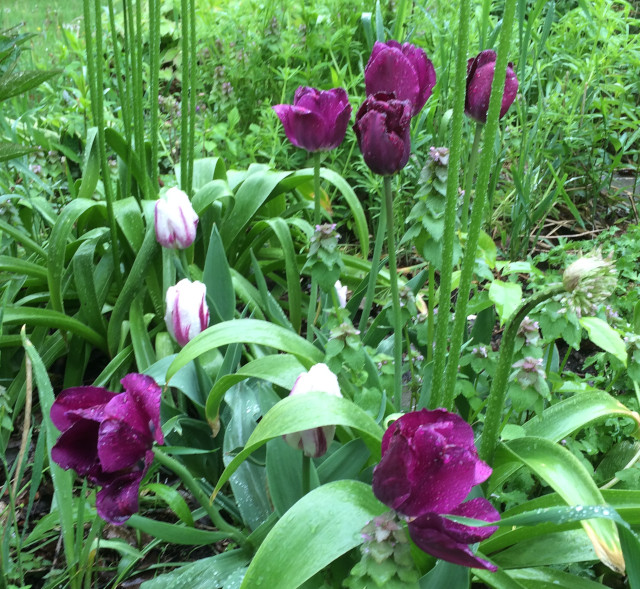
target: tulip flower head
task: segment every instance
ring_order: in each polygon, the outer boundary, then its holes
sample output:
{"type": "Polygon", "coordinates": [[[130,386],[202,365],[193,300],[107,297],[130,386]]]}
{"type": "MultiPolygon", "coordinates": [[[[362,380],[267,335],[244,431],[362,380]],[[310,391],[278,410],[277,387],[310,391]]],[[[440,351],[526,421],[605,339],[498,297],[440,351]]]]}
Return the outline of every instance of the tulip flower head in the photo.
{"type": "Polygon", "coordinates": [[[373,492],[379,500],[403,516],[407,520],[409,533],[416,545],[435,557],[464,566],[497,570],[494,565],[475,556],[468,545],[489,537],[497,528],[492,526],[480,528],[453,522],[442,515],[455,515],[491,522],[499,520],[499,514],[486,499],[479,498],[464,502],[472,487],[485,481],[491,475],[491,468],[478,457],[471,427],[460,417],[443,409],[431,411],[424,410],[403,415],[388,428],[382,439],[382,459],[373,472],[373,492]]]}
{"type": "Polygon", "coordinates": [[[154,441],[163,445],[164,439],[160,424],[160,411],[161,389],[151,377],[140,374],[130,374],[122,379],[123,393],[116,394],[103,388],[88,386],[75,387],[63,390],[54,401],[50,414],[52,422],[63,433],[51,450],[52,459],[65,470],[72,468],[91,482],[102,487],[96,498],[96,509],[101,518],[113,524],[121,524],[138,511],[138,496],[140,483],[153,460],[152,446],[154,441]]]}
{"type": "Polygon", "coordinates": [[[342,88],[335,88],[325,91],[318,90],[314,88],[301,86],[296,91],[293,105],[287,104],[280,104],[272,107],[283,124],[287,138],[296,146],[311,152],[331,150],[339,146],[343,141],[350,118],[352,109],[349,103],[346,91],[342,88]]]}
{"type": "Polygon", "coordinates": [[[165,321],[168,331],[180,346],[184,346],[192,339],[208,327],[210,315],[206,300],[206,287],[202,282],[196,281],[192,282],[187,279],[183,279],[166,291],[166,306],[165,321]]]}
{"type": "MultiPolygon", "coordinates": [[[[471,118],[481,123],[486,123],[492,84],[495,72],[495,67],[497,56],[494,50],[486,50],[481,52],[474,58],[468,60],[466,89],[465,112],[471,118]]],[[[507,66],[504,90],[500,112],[500,119],[504,116],[515,99],[518,88],[518,81],[511,62],[507,66]]]]}
{"type": "MultiPolygon", "coordinates": [[[[301,374],[294,383],[290,396],[307,394],[313,392],[321,392],[338,397],[342,397],[336,375],[330,370],[326,364],[321,363],[312,366],[310,370],[301,374]]],[[[325,454],[335,434],[335,425],[320,427],[284,435],[285,441],[294,448],[301,449],[307,457],[317,458],[325,454]]]]}
{"type": "Polygon", "coordinates": [[[410,140],[411,102],[407,100],[397,100],[392,93],[378,93],[368,97],[357,112],[354,127],[360,149],[363,155],[365,162],[374,173],[382,175],[393,175],[404,167],[408,162],[411,147],[410,140]]]}
{"type": "Polygon", "coordinates": [[[381,92],[394,95],[395,99],[403,101],[408,100],[411,104],[411,116],[415,116],[421,111],[431,94],[436,82],[436,73],[432,63],[423,49],[408,43],[401,45],[395,39],[386,43],[376,42],[365,70],[365,83],[367,97],[381,92]]]}
{"type": "Polygon", "coordinates": [[[192,206],[186,193],[176,187],[171,187],[162,197],[156,201],[155,210],[155,223],[156,239],[161,246],[174,249],[186,249],[192,244],[196,236],[196,230],[199,219],[192,206]]]}

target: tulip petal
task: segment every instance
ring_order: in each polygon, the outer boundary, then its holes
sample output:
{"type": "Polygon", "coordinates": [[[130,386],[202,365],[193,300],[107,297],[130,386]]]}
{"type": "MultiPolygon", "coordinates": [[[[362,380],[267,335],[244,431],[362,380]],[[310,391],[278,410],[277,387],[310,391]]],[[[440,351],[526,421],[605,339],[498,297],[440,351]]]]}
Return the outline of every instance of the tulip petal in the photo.
{"type": "MultiPolygon", "coordinates": [[[[465,534],[461,533],[458,528],[462,524],[457,524],[434,513],[427,513],[408,523],[409,534],[416,545],[424,551],[440,559],[456,564],[469,567],[487,569],[493,571],[497,570],[496,566],[489,562],[474,555],[465,539],[465,534]]],[[[474,537],[472,532],[469,532],[469,537],[474,537]]],[[[471,526],[461,526],[467,528],[471,526]]]]}
{"type": "Polygon", "coordinates": [[[98,421],[101,419],[103,407],[117,394],[109,391],[103,388],[88,386],[74,387],[62,391],[56,398],[51,408],[50,415],[51,419],[54,424],[60,431],[64,431],[68,429],[76,422],[80,419],[91,419],[98,421]]]}
{"type": "Polygon", "coordinates": [[[63,432],[51,450],[51,457],[59,466],[66,470],[72,468],[81,476],[85,476],[99,468],[99,461],[97,449],[99,426],[98,422],[85,419],[80,419],[63,432]]]}
{"type": "Polygon", "coordinates": [[[124,474],[106,485],[97,493],[96,500],[96,508],[99,516],[106,521],[115,525],[119,525],[127,521],[129,517],[138,511],[139,507],[139,503],[138,499],[140,483],[144,474],[143,470],[132,473],[124,474]]]}
{"type": "Polygon", "coordinates": [[[406,56],[413,66],[418,79],[419,92],[413,105],[412,116],[417,115],[422,109],[431,95],[436,82],[436,74],[435,69],[432,63],[428,58],[426,53],[423,49],[409,43],[405,43],[402,47],[402,53],[406,56]]]}
{"type": "Polygon", "coordinates": [[[152,377],[141,374],[133,373],[125,376],[121,382],[127,393],[135,402],[138,413],[144,416],[144,428],[151,430],[156,442],[161,445],[164,443],[163,435],[160,422],[160,407],[162,390],[152,377]]]}
{"type": "Polygon", "coordinates": [[[380,92],[393,93],[397,100],[407,100],[411,102],[412,106],[416,104],[420,90],[418,76],[412,64],[399,48],[387,47],[385,51],[380,51],[371,57],[365,69],[365,84],[367,97],[380,92]]]}
{"type": "Polygon", "coordinates": [[[98,436],[97,450],[102,468],[105,472],[114,472],[136,466],[152,445],[151,434],[142,432],[135,429],[126,421],[119,419],[106,419],[100,424],[98,436]]]}

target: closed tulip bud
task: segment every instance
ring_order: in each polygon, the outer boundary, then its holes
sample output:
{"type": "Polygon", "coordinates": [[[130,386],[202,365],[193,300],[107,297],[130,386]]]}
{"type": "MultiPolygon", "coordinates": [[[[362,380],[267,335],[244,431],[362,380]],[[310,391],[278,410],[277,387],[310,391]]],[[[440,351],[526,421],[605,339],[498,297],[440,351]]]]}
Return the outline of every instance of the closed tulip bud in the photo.
{"type": "Polygon", "coordinates": [[[408,43],[401,45],[396,41],[392,40],[386,43],[376,42],[365,70],[365,80],[366,92],[368,96],[381,92],[392,94],[398,100],[408,100],[411,104],[411,116],[418,114],[424,106],[431,94],[436,82],[436,73],[433,65],[422,48],[408,43]]]}
{"type": "Polygon", "coordinates": [[[195,241],[198,217],[193,208],[186,193],[175,187],[171,187],[162,197],[156,201],[155,210],[155,223],[156,239],[161,246],[174,249],[186,249],[195,241]]]}
{"type": "Polygon", "coordinates": [[[192,339],[209,326],[209,311],[206,301],[206,287],[203,283],[198,281],[192,282],[187,279],[184,279],[168,289],[166,295],[166,307],[165,320],[168,331],[180,346],[184,346],[192,339]]]}
{"type": "Polygon", "coordinates": [[[311,152],[331,150],[340,145],[343,141],[350,118],[352,109],[349,103],[346,91],[342,88],[336,88],[325,91],[321,91],[314,88],[301,86],[296,91],[293,105],[287,104],[280,104],[272,107],[283,124],[287,138],[296,146],[311,152]]]}
{"type": "MultiPolygon", "coordinates": [[[[289,395],[302,395],[314,392],[321,392],[338,397],[342,397],[336,375],[323,363],[315,365],[307,372],[301,374],[297,379],[289,395]]],[[[335,425],[320,427],[284,435],[285,441],[294,448],[301,449],[307,457],[317,458],[325,454],[335,434],[335,425]]]]}
{"type": "MultiPolygon", "coordinates": [[[[467,74],[465,112],[468,116],[481,123],[486,123],[492,84],[495,72],[495,67],[497,56],[494,50],[486,50],[479,53],[477,57],[468,60],[467,74]]],[[[500,119],[504,116],[515,99],[518,88],[518,81],[513,68],[513,64],[509,63],[507,69],[504,90],[500,112],[500,119]]]]}
{"type": "Polygon", "coordinates": [[[392,175],[402,169],[408,162],[411,147],[410,140],[411,102],[407,100],[398,100],[394,98],[393,94],[379,93],[368,97],[357,112],[354,127],[360,149],[363,155],[365,162],[373,172],[382,175],[392,175]]]}

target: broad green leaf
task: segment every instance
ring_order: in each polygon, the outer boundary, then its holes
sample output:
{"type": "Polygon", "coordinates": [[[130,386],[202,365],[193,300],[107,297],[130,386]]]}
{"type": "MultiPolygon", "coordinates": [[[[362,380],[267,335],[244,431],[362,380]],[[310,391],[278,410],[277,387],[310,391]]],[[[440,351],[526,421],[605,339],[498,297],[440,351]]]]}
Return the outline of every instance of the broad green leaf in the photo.
{"type": "MultiPolygon", "coordinates": [[[[233,374],[224,376],[217,381],[209,393],[206,404],[206,418],[212,426],[217,421],[219,406],[227,390],[237,383],[252,377],[259,378],[271,383],[290,390],[298,377],[306,368],[293,356],[289,354],[266,355],[242,366],[233,374]]],[[[172,386],[176,386],[172,380],[172,386]]]]}
{"type": "Polygon", "coordinates": [[[48,273],[46,268],[38,264],[19,258],[11,256],[0,255],[0,271],[3,272],[17,274],[40,279],[46,282],[48,273]]]}
{"type": "Polygon", "coordinates": [[[446,586],[449,589],[468,589],[470,585],[470,568],[441,560],[438,560],[435,566],[425,576],[420,579],[419,585],[420,589],[441,589],[446,586]]]}
{"type": "Polygon", "coordinates": [[[140,372],[144,372],[152,365],[156,362],[155,352],[152,345],[145,320],[143,306],[144,290],[139,295],[134,298],[129,309],[129,322],[131,341],[134,351],[137,367],[140,372]]]}
{"type": "Polygon", "coordinates": [[[145,227],[143,214],[137,201],[134,197],[124,198],[113,203],[114,214],[118,225],[133,252],[138,252],[142,244],[145,233],[145,227]]]}
{"type": "MultiPolygon", "coordinates": [[[[509,451],[549,485],[570,505],[605,505],[604,498],[585,468],[576,457],[563,447],[544,438],[527,437],[510,441],[506,445],[509,451]]],[[[596,519],[583,521],[582,525],[593,545],[598,558],[611,569],[618,572],[624,572],[625,565],[615,524],[611,520],[596,519]]]]}
{"type": "Polygon", "coordinates": [[[23,71],[4,75],[0,80],[0,102],[28,91],[38,86],[48,80],[61,73],[63,70],[57,69],[55,70],[43,70],[23,71]]]}
{"type": "Polygon", "coordinates": [[[208,531],[185,526],[181,524],[173,524],[157,521],[137,514],[133,514],[127,522],[127,525],[168,543],[186,545],[204,545],[216,543],[228,539],[227,533],[218,531],[208,531]]]}
{"type": "Polygon", "coordinates": [[[185,500],[182,496],[176,489],[160,483],[149,483],[144,486],[144,489],[151,492],[167,504],[180,520],[188,526],[193,527],[194,523],[193,517],[189,508],[185,500]]]}
{"type": "Polygon", "coordinates": [[[495,304],[500,320],[501,325],[507,321],[520,305],[522,301],[522,288],[519,283],[505,282],[496,280],[491,283],[489,290],[489,298],[495,304]]]}
{"type": "Polygon", "coordinates": [[[505,571],[501,569],[495,572],[481,569],[473,569],[474,575],[482,581],[489,587],[496,589],[526,589],[524,585],[521,584],[513,578],[505,571]]]}
{"type": "Polygon", "coordinates": [[[217,228],[214,224],[211,234],[204,267],[202,280],[207,288],[207,300],[213,315],[212,324],[233,319],[235,308],[235,294],[229,267],[222,241],[217,228]]]}
{"type": "Polygon", "coordinates": [[[243,571],[249,561],[249,555],[241,549],[237,549],[221,553],[211,557],[201,559],[197,561],[180,567],[172,571],[142,583],[141,589],[212,589],[216,587],[226,587],[230,577],[238,571],[243,571]]]}
{"type": "Polygon", "coordinates": [[[348,479],[355,479],[369,459],[371,455],[370,451],[361,439],[357,438],[343,445],[336,451],[326,458],[318,468],[318,476],[322,484],[337,480],[348,479]]]}
{"type": "Polygon", "coordinates": [[[382,428],[362,409],[346,398],[337,397],[320,392],[314,392],[306,395],[289,396],[278,403],[264,416],[247,441],[245,447],[229,464],[222,474],[214,491],[214,495],[249,455],[258,448],[271,439],[286,434],[322,426],[335,425],[350,427],[359,431],[363,440],[369,448],[374,458],[380,458],[380,448],[383,432],[382,428]]]}
{"type": "Polygon", "coordinates": [[[96,136],[98,131],[97,127],[92,127],[87,130],[84,157],[82,169],[83,174],[81,183],[78,191],[77,198],[84,199],[92,199],[100,177],[100,166],[96,136]]]}
{"type": "Polygon", "coordinates": [[[528,589],[558,589],[559,586],[563,589],[602,589],[603,585],[594,581],[558,570],[551,568],[541,567],[539,568],[522,568],[508,571],[509,576],[518,581],[520,584],[528,589]]]}
{"type": "Polygon", "coordinates": [[[24,146],[19,144],[4,142],[0,142],[0,163],[13,159],[18,158],[38,150],[34,147],[24,146]]]}
{"type": "Polygon", "coordinates": [[[52,230],[48,245],[48,283],[52,308],[63,313],[62,278],[65,266],[67,244],[74,226],[80,216],[88,210],[96,206],[104,207],[104,203],[97,202],[89,199],[76,199],[67,204],[61,212],[52,230]]]}
{"type": "Polygon", "coordinates": [[[370,485],[355,481],[338,481],[318,488],[303,497],[279,520],[262,543],[251,563],[241,586],[242,589],[253,589],[259,586],[282,589],[295,589],[337,558],[362,543],[361,530],[371,520],[388,509],[373,496],[370,485]]]}
{"type": "Polygon", "coordinates": [[[72,333],[77,335],[101,350],[106,351],[106,343],[103,337],[85,324],[77,319],[56,311],[49,309],[22,307],[9,307],[4,309],[3,318],[3,324],[26,324],[32,326],[41,326],[58,329],[72,333]]]}
{"type": "Polygon", "coordinates": [[[619,333],[603,320],[597,317],[585,317],[580,319],[580,324],[587,332],[590,340],[599,347],[615,356],[626,366],[627,364],[627,355],[626,346],[619,333]]]}
{"type": "Polygon", "coordinates": [[[222,323],[208,328],[188,343],[179,353],[167,371],[167,381],[171,378],[177,371],[188,363],[207,351],[234,343],[254,343],[290,353],[297,358],[308,368],[324,359],[324,354],[313,345],[290,330],[277,326],[265,321],[250,319],[239,319],[222,323]]]}

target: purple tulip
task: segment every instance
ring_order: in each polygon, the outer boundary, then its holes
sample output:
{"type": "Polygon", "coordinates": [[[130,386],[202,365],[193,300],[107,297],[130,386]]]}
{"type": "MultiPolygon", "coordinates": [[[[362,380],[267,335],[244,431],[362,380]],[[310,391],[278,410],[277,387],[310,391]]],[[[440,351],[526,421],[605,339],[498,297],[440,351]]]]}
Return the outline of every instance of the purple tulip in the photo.
{"type": "Polygon", "coordinates": [[[99,516],[112,524],[121,524],[138,511],[138,498],[139,486],[153,459],[152,445],[154,441],[163,445],[164,439],[160,424],[160,411],[161,389],[151,377],[134,373],[124,377],[121,382],[126,391],[117,394],[102,388],[88,386],[74,387],[62,391],[54,401],[50,414],[52,422],[62,433],[51,451],[52,459],[65,470],[72,468],[91,482],[102,487],[96,497],[96,506],[99,516]]]}
{"type": "Polygon", "coordinates": [[[365,70],[365,83],[367,96],[374,95],[381,92],[394,95],[397,100],[408,100],[411,104],[411,116],[415,116],[421,111],[431,94],[436,82],[436,74],[433,64],[428,58],[424,50],[409,43],[401,44],[394,40],[385,43],[375,42],[373,49],[365,70]]]}
{"type": "MultiPolygon", "coordinates": [[[[336,375],[330,370],[326,364],[316,364],[307,372],[302,373],[295,382],[291,391],[290,396],[307,394],[316,391],[339,397],[342,397],[336,375]]],[[[288,444],[294,448],[301,449],[306,456],[316,458],[325,454],[335,434],[335,426],[324,426],[283,435],[283,437],[288,444]]]]}
{"type": "Polygon", "coordinates": [[[162,197],[156,201],[155,210],[155,223],[156,239],[161,246],[174,249],[186,249],[195,241],[198,217],[193,208],[186,193],[176,187],[171,187],[162,197]]]}
{"type": "Polygon", "coordinates": [[[407,100],[396,100],[392,94],[379,93],[368,97],[357,112],[354,127],[360,149],[366,163],[373,172],[382,175],[392,175],[402,169],[408,162],[411,147],[410,138],[411,102],[407,100]]]}
{"type": "MultiPolygon", "coordinates": [[[[495,65],[497,57],[495,50],[486,50],[481,52],[474,58],[468,60],[467,69],[465,112],[468,116],[481,123],[486,123],[492,84],[495,72],[495,65]]],[[[511,62],[506,68],[506,77],[499,118],[504,116],[515,99],[518,88],[518,81],[511,62]]]]}
{"type": "Polygon", "coordinates": [[[166,291],[166,306],[165,321],[168,331],[180,346],[184,346],[192,339],[208,327],[210,315],[206,300],[206,287],[202,282],[196,281],[192,282],[187,279],[183,279],[166,291]]]}
{"type": "Polygon", "coordinates": [[[495,531],[495,527],[479,528],[455,523],[440,516],[451,514],[492,522],[499,520],[499,514],[486,499],[476,499],[463,503],[473,486],[485,481],[491,475],[491,468],[478,457],[472,429],[462,418],[443,409],[431,411],[424,410],[403,415],[388,428],[382,439],[382,459],[373,472],[373,492],[378,499],[405,517],[409,523],[409,532],[415,543],[424,550],[442,559],[459,564],[496,570],[493,565],[474,556],[467,545],[489,536],[495,531]]]}
{"type": "Polygon", "coordinates": [[[280,104],[272,107],[283,124],[287,137],[295,146],[311,152],[330,150],[335,148],[341,144],[344,138],[351,114],[352,109],[346,92],[343,88],[336,88],[325,91],[318,90],[314,88],[301,86],[296,90],[293,105],[287,104],[280,104]]]}

